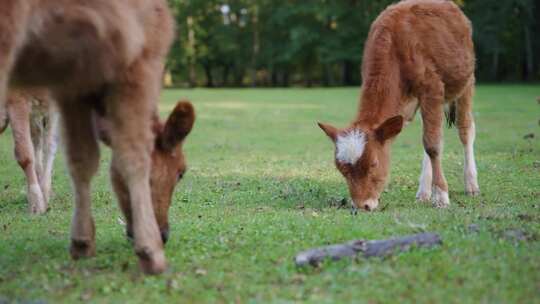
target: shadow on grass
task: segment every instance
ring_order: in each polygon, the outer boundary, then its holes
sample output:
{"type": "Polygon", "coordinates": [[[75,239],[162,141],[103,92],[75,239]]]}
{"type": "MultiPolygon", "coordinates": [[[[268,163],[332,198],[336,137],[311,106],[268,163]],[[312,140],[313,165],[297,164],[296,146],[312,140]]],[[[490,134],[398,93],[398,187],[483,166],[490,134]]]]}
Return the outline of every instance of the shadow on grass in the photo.
{"type": "MultiPolygon", "coordinates": [[[[303,209],[313,209],[323,211],[327,209],[342,209],[349,213],[351,208],[351,199],[345,181],[326,179],[309,178],[305,177],[261,176],[240,174],[236,175],[221,175],[217,177],[208,177],[197,175],[192,175],[180,184],[173,199],[173,204],[184,203],[191,203],[212,206],[236,206],[252,208],[267,207],[265,208],[294,210],[303,209]]],[[[379,208],[374,212],[384,212],[396,208],[409,207],[414,204],[423,208],[431,208],[430,204],[420,204],[415,201],[416,186],[405,186],[395,182],[390,184],[381,196],[379,208]]]]}
{"type": "Polygon", "coordinates": [[[17,195],[12,199],[0,201],[0,212],[2,213],[6,213],[8,212],[12,215],[20,215],[23,213],[27,213],[25,214],[29,215],[28,210],[28,202],[25,194],[22,193],[17,195]]]}

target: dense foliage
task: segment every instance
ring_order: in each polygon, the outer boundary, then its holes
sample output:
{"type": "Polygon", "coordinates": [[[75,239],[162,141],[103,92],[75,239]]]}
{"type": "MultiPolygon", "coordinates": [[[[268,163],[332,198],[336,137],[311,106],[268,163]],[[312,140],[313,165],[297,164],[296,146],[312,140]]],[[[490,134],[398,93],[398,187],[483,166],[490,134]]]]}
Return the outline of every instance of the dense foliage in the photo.
{"type": "MultiPolygon", "coordinates": [[[[236,0],[169,0],[174,11],[178,26],[178,37],[168,62],[169,70],[176,84],[216,86],[287,86],[292,84],[313,85],[357,85],[361,82],[359,68],[362,57],[363,45],[371,23],[386,6],[397,1],[389,0],[236,0]]],[[[540,6],[533,0],[456,0],[472,21],[475,29],[474,38],[476,44],[478,60],[477,76],[480,81],[528,81],[540,79],[540,6]]]]}

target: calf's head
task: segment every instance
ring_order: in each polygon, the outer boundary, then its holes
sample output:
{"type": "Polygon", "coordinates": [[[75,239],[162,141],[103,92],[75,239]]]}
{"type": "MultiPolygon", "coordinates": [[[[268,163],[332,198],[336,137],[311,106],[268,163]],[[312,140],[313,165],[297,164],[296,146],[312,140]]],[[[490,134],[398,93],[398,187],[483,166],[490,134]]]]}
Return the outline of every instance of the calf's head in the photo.
{"type": "Polygon", "coordinates": [[[341,173],[345,177],[353,203],[356,208],[362,209],[368,211],[374,210],[378,206],[380,194],[383,190],[388,176],[390,163],[390,142],[401,130],[403,126],[403,120],[402,116],[396,116],[387,120],[377,127],[371,130],[361,128],[355,124],[345,129],[338,129],[330,125],[319,123],[320,128],[325,132],[335,145],[335,163],[337,168],[341,173]]]}
{"type": "Polygon", "coordinates": [[[188,102],[179,102],[164,124],[157,124],[155,148],[152,154],[152,160],[150,184],[154,210],[161,233],[163,241],[167,242],[169,231],[168,216],[168,212],[175,187],[183,177],[187,169],[185,157],[183,152],[182,145],[185,139],[191,131],[194,123],[195,117],[193,106],[188,102]]]}
{"type": "MultiPolygon", "coordinates": [[[[183,143],[190,132],[193,126],[195,119],[195,113],[192,104],[188,102],[179,102],[169,116],[165,123],[163,123],[157,119],[153,127],[156,138],[151,157],[152,162],[151,166],[150,183],[152,201],[154,213],[160,230],[163,242],[167,242],[169,235],[168,213],[173,193],[176,186],[182,178],[186,170],[186,162],[182,147],[183,143]]],[[[129,238],[133,237],[131,210],[131,204],[128,190],[121,176],[113,168],[111,173],[114,189],[118,196],[120,206],[126,218],[127,222],[126,232],[129,238]]],[[[96,124],[101,139],[106,143],[108,142],[106,118],[96,124]]]]}

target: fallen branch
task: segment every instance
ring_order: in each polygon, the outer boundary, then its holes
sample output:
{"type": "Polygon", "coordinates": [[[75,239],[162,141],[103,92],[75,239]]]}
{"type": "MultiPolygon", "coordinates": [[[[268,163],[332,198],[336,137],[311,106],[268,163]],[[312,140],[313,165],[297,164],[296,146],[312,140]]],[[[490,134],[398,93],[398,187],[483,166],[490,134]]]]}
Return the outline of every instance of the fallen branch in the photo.
{"type": "Polygon", "coordinates": [[[375,240],[371,241],[359,240],[352,241],[342,244],[333,245],[309,250],[299,253],[295,258],[295,262],[297,266],[304,266],[308,264],[315,266],[325,259],[329,259],[336,261],[346,257],[354,257],[361,254],[364,258],[377,257],[384,257],[397,252],[407,251],[411,246],[424,247],[431,247],[442,244],[442,240],[438,234],[430,233],[422,233],[386,240],[375,240]]]}

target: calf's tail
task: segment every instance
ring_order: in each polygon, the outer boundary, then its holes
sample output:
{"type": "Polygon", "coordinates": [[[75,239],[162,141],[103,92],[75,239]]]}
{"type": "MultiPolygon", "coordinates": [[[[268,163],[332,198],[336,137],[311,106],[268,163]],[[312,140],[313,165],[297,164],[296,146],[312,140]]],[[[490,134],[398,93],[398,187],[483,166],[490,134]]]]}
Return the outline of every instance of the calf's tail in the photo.
{"type": "Polygon", "coordinates": [[[447,106],[449,107],[445,107],[445,115],[448,128],[452,128],[456,123],[456,110],[457,112],[456,102],[452,102],[447,106]]]}

